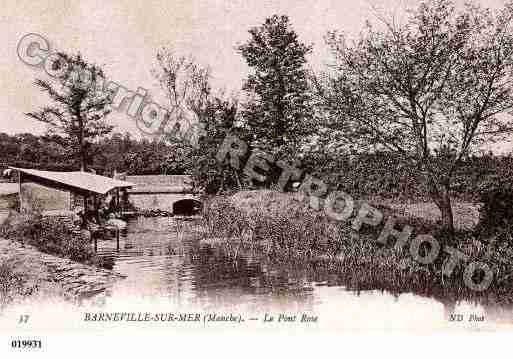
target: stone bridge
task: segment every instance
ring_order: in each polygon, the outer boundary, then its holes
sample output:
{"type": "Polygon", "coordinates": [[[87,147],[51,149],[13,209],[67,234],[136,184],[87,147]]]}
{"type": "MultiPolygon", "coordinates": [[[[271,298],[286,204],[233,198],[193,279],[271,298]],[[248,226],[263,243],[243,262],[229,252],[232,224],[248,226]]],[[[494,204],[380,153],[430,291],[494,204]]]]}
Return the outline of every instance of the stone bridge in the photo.
{"type": "Polygon", "coordinates": [[[136,185],[127,191],[130,203],[140,210],[160,210],[169,212],[178,215],[185,215],[194,214],[197,210],[201,208],[201,203],[197,194],[193,194],[192,177],[184,175],[141,175],[137,176],[126,176],[126,180],[136,185]]]}

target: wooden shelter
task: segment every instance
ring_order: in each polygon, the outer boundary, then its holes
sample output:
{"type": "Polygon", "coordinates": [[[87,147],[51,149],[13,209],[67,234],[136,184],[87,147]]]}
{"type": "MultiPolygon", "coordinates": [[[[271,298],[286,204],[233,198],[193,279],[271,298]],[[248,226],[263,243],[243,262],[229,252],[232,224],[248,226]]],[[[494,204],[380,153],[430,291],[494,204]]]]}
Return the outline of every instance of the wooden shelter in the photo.
{"type": "Polygon", "coordinates": [[[58,172],[10,167],[19,173],[18,180],[19,190],[20,210],[23,211],[34,209],[41,211],[73,211],[78,207],[84,208],[86,211],[89,206],[95,209],[99,208],[99,203],[107,196],[111,195],[119,206],[119,190],[132,188],[133,184],[125,181],[116,180],[111,178],[85,172],[58,172]]]}

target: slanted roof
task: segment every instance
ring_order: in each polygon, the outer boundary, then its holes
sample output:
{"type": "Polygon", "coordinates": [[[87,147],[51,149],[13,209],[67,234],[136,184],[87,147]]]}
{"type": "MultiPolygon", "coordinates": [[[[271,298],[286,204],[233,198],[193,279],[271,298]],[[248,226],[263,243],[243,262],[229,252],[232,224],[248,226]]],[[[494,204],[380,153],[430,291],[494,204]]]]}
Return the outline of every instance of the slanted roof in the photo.
{"type": "Polygon", "coordinates": [[[62,172],[44,171],[29,169],[9,167],[17,171],[34,176],[72,187],[99,194],[105,194],[110,191],[117,188],[129,188],[133,186],[133,184],[129,182],[117,180],[107,177],[85,172],[78,171],[72,172],[62,172]]]}

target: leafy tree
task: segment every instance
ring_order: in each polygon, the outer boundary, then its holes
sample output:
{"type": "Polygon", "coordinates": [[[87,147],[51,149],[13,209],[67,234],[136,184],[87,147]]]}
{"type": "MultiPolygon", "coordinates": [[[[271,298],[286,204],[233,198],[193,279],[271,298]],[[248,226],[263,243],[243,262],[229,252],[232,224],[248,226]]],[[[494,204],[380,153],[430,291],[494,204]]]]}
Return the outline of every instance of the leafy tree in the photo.
{"type": "Polygon", "coordinates": [[[306,55],[311,52],[311,47],[300,42],[296,33],[292,28],[288,17],[275,15],[265,20],[265,24],[249,29],[250,39],[238,49],[252,70],[243,88],[247,93],[249,99],[245,105],[242,114],[248,130],[252,134],[251,143],[253,147],[275,155],[277,159],[287,159],[291,160],[300,148],[306,136],[312,133],[310,93],[305,66],[306,62],[306,55]]]}
{"type": "Polygon", "coordinates": [[[97,155],[94,158],[92,166],[97,172],[109,175],[116,171],[121,172],[126,171],[127,168],[125,163],[125,159],[128,152],[136,146],[136,141],[133,142],[129,133],[122,134],[117,132],[111,134],[109,137],[105,137],[99,140],[94,146],[94,150],[97,155]]]}
{"type": "Polygon", "coordinates": [[[10,136],[6,134],[0,133],[0,153],[2,153],[0,161],[0,171],[10,166],[19,167],[26,167],[30,168],[35,167],[48,170],[68,170],[72,167],[72,163],[66,155],[66,148],[61,144],[65,140],[56,135],[50,137],[46,136],[38,136],[28,133],[23,133],[10,136]]]}
{"type": "Polygon", "coordinates": [[[80,165],[80,170],[84,171],[90,159],[92,141],[111,132],[113,127],[106,123],[105,118],[110,111],[109,106],[111,102],[110,92],[104,91],[103,85],[105,78],[103,71],[99,66],[86,62],[80,54],[72,56],[60,52],[59,59],[53,62],[52,67],[54,71],[61,71],[61,76],[48,80],[36,79],[35,86],[48,94],[54,104],[43,107],[40,111],[27,113],[26,115],[49,125],[51,133],[61,134],[67,141],[73,153],[77,158],[80,165]]]}
{"type": "Polygon", "coordinates": [[[244,139],[244,132],[238,125],[238,102],[234,99],[226,99],[221,96],[212,98],[209,102],[209,109],[206,114],[208,114],[200,119],[204,129],[204,135],[199,138],[199,145],[193,153],[194,163],[194,169],[193,173],[196,179],[207,193],[220,193],[232,189],[242,189],[242,179],[240,173],[228,163],[220,163],[216,158],[219,149],[225,139],[229,135],[234,135],[241,139],[244,139]]]}
{"type": "Polygon", "coordinates": [[[235,172],[229,165],[221,164],[216,161],[216,154],[226,135],[237,130],[235,127],[238,104],[235,99],[225,99],[223,94],[214,95],[210,84],[211,74],[209,68],[200,66],[190,57],[177,56],[172,50],[165,48],[158,51],[157,58],[159,67],[154,70],[154,74],[169,101],[167,122],[163,127],[163,139],[167,146],[167,151],[160,167],[161,173],[174,174],[190,174],[195,177],[196,185],[209,193],[214,193],[232,188],[241,186],[239,174],[235,172]]]}
{"type": "Polygon", "coordinates": [[[191,142],[193,146],[197,138],[199,127],[197,125],[207,110],[212,91],[210,84],[211,73],[209,68],[198,65],[192,57],[178,56],[169,48],[161,48],[156,55],[157,59],[158,67],[152,71],[168,101],[167,115],[160,127],[162,138],[169,142],[191,142]]]}
{"type": "Polygon", "coordinates": [[[0,133],[0,153],[2,153],[1,164],[2,166],[6,167],[9,160],[11,161],[17,157],[19,153],[19,145],[14,136],[10,136],[5,133],[0,133]]]}
{"type": "Polygon", "coordinates": [[[513,72],[513,35],[511,31],[513,8],[510,3],[497,13],[470,3],[458,11],[450,0],[423,1],[416,11],[410,12],[409,20],[404,24],[382,18],[383,26],[376,28],[369,24],[356,42],[349,42],[345,36],[332,31],[328,36],[328,43],[337,59],[331,75],[325,75],[318,80],[317,87],[320,100],[326,111],[326,125],[345,146],[361,151],[383,150],[411,164],[426,184],[430,196],[442,212],[442,225],[451,238],[454,228],[451,201],[451,192],[455,174],[465,159],[481,145],[500,140],[513,131],[510,112],[513,107],[512,78],[513,72]]]}

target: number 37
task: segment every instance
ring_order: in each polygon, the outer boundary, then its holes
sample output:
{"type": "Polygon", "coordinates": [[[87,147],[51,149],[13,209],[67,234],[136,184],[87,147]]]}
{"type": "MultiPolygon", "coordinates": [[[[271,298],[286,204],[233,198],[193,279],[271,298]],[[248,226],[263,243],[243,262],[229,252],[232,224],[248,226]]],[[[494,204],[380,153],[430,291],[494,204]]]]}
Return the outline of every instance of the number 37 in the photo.
{"type": "Polygon", "coordinates": [[[18,324],[24,324],[28,323],[29,319],[30,316],[28,315],[20,315],[18,324]]]}

